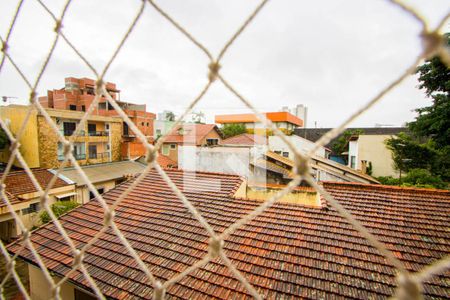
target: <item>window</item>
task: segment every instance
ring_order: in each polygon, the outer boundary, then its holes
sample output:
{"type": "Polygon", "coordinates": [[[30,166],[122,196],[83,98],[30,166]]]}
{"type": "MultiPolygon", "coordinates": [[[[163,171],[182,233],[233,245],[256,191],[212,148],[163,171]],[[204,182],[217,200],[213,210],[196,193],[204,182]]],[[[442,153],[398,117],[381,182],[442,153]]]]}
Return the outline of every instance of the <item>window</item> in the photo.
{"type": "Polygon", "coordinates": [[[108,131],[109,131],[110,127],[109,128],[109,124],[105,124],[105,130],[108,131]]]}
{"type": "Polygon", "coordinates": [[[40,207],[39,203],[32,203],[34,204],[30,204],[30,206],[28,208],[22,209],[22,214],[26,215],[27,214],[34,213],[38,211],[39,211],[40,207]]]}
{"type": "Polygon", "coordinates": [[[145,126],[145,123],[143,122],[141,122],[141,126],[145,126]]]}
{"type": "Polygon", "coordinates": [[[289,152],[283,152],[282,155],[284,157],[289,157],[289,152]]]}
{"type": "Polygon", "coordinates": [[[65,136],[69,136],[73,134],[73,133],[76,129],[76,123],[74,122],[64,122],[63,125],[63,131],[65,136]]]}
{"type": "Polygon", "coordinates": [[[123,125],[123,134],[124,136],[128,136],[129,134],[129,129],[128,124],[124,122],[123,125]]]}
{"type": "Polygon", "coordinates": [[[77,109],[76,105],[69,105],[69,110],[76,111],[77,109]]]}
{"type": "Polygon", "coordinates": [[[162,154],[165,155],[169,155],[169,145],[163,145],[162,150],[162,154]]]}
{"type": "Polygon", "coordinates": [[[81,108],[82,111],[86,111],[85,105],[82,105],[81,108]]]}
{"type": "Polygon", "coordinates": [[[350,167],[354,169],[356,168],[356,156],[351,156],[350,163],[350,167]]]}
{"type": "Polygon", "coordinates": [[[92,159],[96,159],[97,157],[97,145],[90,145],[88,146],[89,158],[92,159]]]}
{"type": "Polygon", "coordinates": [[[147,128],[149,126],[149,122],[147,122],[146,124],[147,128]]]}
{"type": "Polygon", "coordinates": [[[85,143],[74,143],[73,146],[73,154],[77,160],[82,160],[86,159],[85,147],[85,143]]]}
{"type": "Polygon", "coordinates": [[[170,149],[176,149],[176,144],[170,144],[170,149]]]}
{"type": "Polygon", "coordinates": [[[218,139],[207,139],[206,141],[208,146],[218,145],[218,139]]]}
{"type": "Polygon", "coordinates": [[[274,151],[274,153],[281,155],[281,151],[274,151]]]}
{"type": "Polygon", "coordinates": [[[68,196],[60,198],[58,200],[63,202],[66,201],[72,201],[73,200],[73,196],[68,196]]]}
{"type": "Polygon", "coordinates": [[[88,132],[89,136],[96,136],[97,132],[96,131],[96,124],[88,124],[88,132]]]}
{"type": "MultiPolygon", "coordinates": [[[[97,192],[100,194],[103,194],[104,193],[104,189],[102,186],[101,188],[97,188],[97,192]]],[[[89,192],[89,199],[91,199],[95,198],[95,196],[90,190],[89,192]]]]}

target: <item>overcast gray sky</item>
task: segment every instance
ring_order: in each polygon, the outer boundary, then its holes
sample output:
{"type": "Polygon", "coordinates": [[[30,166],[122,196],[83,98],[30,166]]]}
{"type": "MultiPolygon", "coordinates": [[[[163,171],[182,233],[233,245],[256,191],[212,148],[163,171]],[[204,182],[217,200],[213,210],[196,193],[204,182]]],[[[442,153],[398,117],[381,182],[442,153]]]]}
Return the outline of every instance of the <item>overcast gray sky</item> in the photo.
{"type": "MultiPolygon", "coordinates": [[[[421,28],[415,20],[387,1],[377,0],[332,0],[326,1],[274,0],[267,4],[253,22],[226,53],[222,63],[222,74],[261,111],[277,111],[283,106],[305,105],[309,107],[308,125],[322,127],[336,126],[404,71],[421,51],[421,44],[418,37],[421,28]]],[[[106,80],[116,83],[121,92],[121,100],[147,104],[147,110],[157,113],[166,109],[179,113],[192,101],[206,83],[208,61],[205,55],[151,7],[147,5],[143,16],[106,76],[106,80]]],[[[64,31],[70,39],[97,69],[101,70],[109,59],[137,11],[141,1],[73,0],[64,22],[64,31]]],[[[157,3],[187,29],[215,55],[260,1],[169,0],[157,3]]],[[[26,0],[9,44],[11,55],[30,80],[34,80],[54,37],[54,22],[35,0],[26,0]]],[[[376,123],[398,125],[413,120],[415,113],[411,110],[431,103],[417,87],[418,81],[412,76],[350,126],[372,126],[376,123]]],[[[92,73],[68,46],[61,39],[38,88],[39,95],[46,95],[46,90],[63,87],[65,77],[93,77],[92,73]]],[[[217,81],[195,109],[206,113],[210,122],[217,113],[239,113],[249,111],[217,81]]],[[[12,103],[26,103],[29,91],[10,63],[6,62],[0,74],[0,95],[20,97],[12,103]]],[[[449,10],[448,1],[428,0],[404,1],[417,8],[433,28],[449,10]]],[[[0,1],[0,34],[5,37],[17,1],[0,1]]],[[[58,16],[65,1],[43,0],[58,16]]],[[[447,23],[444,31],[450,31],[450,27],[447,23]]]]}

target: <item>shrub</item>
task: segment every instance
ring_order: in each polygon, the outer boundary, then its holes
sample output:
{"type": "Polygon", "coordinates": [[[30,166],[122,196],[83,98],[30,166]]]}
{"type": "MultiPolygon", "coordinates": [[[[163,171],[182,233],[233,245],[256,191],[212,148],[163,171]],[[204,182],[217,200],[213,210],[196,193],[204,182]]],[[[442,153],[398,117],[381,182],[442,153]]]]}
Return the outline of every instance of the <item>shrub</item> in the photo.
{"type": "MultiPolygon", "coordinates": [[[[72,201],[60,201],[62,202],[57,202],[51,205],[51,209],[57,218],[66,213],[79,206],[80,204],[76,202],[72,201]]],[[[40,220],[42,224],[52,221],[47,211],[43,211],[40,215],[40,220]]]]}

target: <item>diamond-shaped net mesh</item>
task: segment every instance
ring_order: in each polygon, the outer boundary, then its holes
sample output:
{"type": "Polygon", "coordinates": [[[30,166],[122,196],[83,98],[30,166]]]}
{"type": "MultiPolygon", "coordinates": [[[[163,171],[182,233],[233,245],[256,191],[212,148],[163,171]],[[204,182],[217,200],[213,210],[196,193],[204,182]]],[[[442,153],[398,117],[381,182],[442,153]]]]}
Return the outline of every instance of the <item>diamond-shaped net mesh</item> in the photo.
{"type": "MultiPolygon", "coordinates": [[[[236,90],[230,80],[226,79],[220,71],[222,59],[228,50],[247,27],[264,7],[268,1],[262,1],[246,19],[231,38],[225,42],[221,51],[215,56],[186,29],[153,1],[142,1],[138,11],[105,67],[101,71],[95,68],[64,32],[63,27],[65,17],[71,1],[67,1],[58,16],[40,0],[36,0],[48,14],[55,24],[54,30],[55,36],[46,58],[34,81],[20,68],[21,62],[15,60],[8,50],[8,43],[11,39],[16,21],[20,15],[23,1],[19,1],[6,36],[1,36],[2,48],[2,57],[0,67],[0,75],[6,62],[11,64],[28,87],[30,92],[30,104],[27,115],[20,130],[13,136],[4,119],[0,119],[0,125],[9,137],[11,154],[0,182],[0,190],[1,198],[23,233],[21,238],[22,250],[26,247],[30,250],[52,289],[53,299],[61,298],[60,287],[75,271],[80,271],[98,298],[103,299],[103,294],[83,263],[84,254],[103,234],[110,227],[145,274],[149,282],[154,288],[154,299],[163,299],[167,288],[219,256],[229,270],[255,299],[262,298],[252,284],[233,264],[222,249],[224,241],[237,230],[245,226],[283,196],[291,191],[304,180],[317,190],[373,247],[377,248],[390,264],[394,266],[398,272],[396,297],[404,299],[420,296],[422,282],[450,267],[450,257],[445,257],[415,273],[408,272],[403,263],[358,221],[322,187],[315,182],[309,172],[310,156],[319,148],[344,131],[348,124],[365,112],[414,72],[419,61],[439,54],[447,63],[450,57],[444,48],[440,31],[450,16],[446,15],[436,29],[430,29],[424,19],[414,10],[398,1],[393,0],[388,2],[403,9],[404,13],[412,16],[422,27],[423,50],[411,66],[337,127],[331,130],[316,142],[316,148],[305,155],[297,149],[283,133],[259,112],[251,102],[236,90]],[[220,234],[216,233],[195,207],[189,201],[155,160],[156,154],[167,136],[162,136],[155,145],[150,144],[147,139],[107,91],[104,76],[143,16],[144,9],[154,9],[196,46],[209,59],[207,83],[176,122],[175,127],[188,115],[213,84],[221,84],[257,115],[260,121],[284,141],[295,155],[295,177],[284,189],[263,203],[253,211],[230,226],[220,234]],[[209,251],[203,258],[182,272],[164,282],[158,281],[115,223],[114,212],[123,199],[139,184],[152,168],[156,170],[191,213],[206,230],[210,236],[209,251]],[[145,147],[148,166],[120,196],[113,205],[108,205],[80,167],[72,151],[75,138],[82,129],[102,96],[106,99],[145,147]],[[63,135],[36,97],[36,89],[54,52],[57,43],[65,43],[72,48],[81,60],[96,76],[95,99],[85,113],[72,136],[68,138],[63,135]],[[41,196],[41,204],[64,239],[71,249],[74,260],[72,270],[63,278],[56,282],[30,240],[31,234],[13,208],[10,197],[6,192],[4,183],[15,160],[19,162],[30,178],[41,196]],[[50,208],[48,194],[62,169],[68,161],[72,164],[104,209],[104,226],[81,249],[77,248],[50,208]],[[40,186],[36,178],[19,150],[19,141],[24,132],[25,126],[34,111],[39,112],[52,127],[64,149],[64,161],[45,190],[40,186]]],[[[15,267],[20,251],[11,257],[8,253],[4,244],[0,241],[0,249],[6,261],[7,274],[0,284],[2,289],[7,281],[13,278],[25,299],[31,298],[19,277],[15,267]]]]}

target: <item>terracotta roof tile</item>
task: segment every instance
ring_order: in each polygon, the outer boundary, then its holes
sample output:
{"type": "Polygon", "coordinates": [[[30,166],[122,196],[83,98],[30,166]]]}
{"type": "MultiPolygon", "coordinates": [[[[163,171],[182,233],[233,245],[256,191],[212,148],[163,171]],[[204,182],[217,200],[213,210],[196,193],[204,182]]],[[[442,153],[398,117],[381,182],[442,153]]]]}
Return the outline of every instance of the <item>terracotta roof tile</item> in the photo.
{"type": "Polygon", "coordinates": [[[267,145],[267,138],[264,136],[245,133],[238,135],[222,140],[222,144],[225,145],[246,145],[250,146],[259,145],[267,145]]]}
{"type": "Polygon", "coordinates": [[[157,163],[163,168],[177,168],[177,163],[171,159],[167,156],[160,153],[159,153],[157,157],[157,163]]]}
{"type": "Polygon", "coordinates": [[[167,136],[164,141],[164,143],[178,143],[199,145],[207,134],[213,130],[215,130],[220,134],[221,134],[218,128],[215,124],[195,124],[185,123],[187,124],[180,125],[174,128],[167,136]],[[181,129],[183,130],[183,134],[180,134],[179,131],[181,129]]]}
{"type": "MultiPolygon", "coordinates": [[[[394,293],[396,270],[344,219],[331,207],[324,209],[281,203],[276,203],[247,225],[238,230],[225,241],[224,250],[237,269],[241,271],[264,298],[386,298],[394,293]]],[[[450,222],[450,191],[405,189],[359,184],[323,183],[324,187],[413,272],[439,259],[450,254],[450,236],[448,230],[450,222]]],[[[207,254],[208,235],[156,172],[152,171],[124,200],[117,209],[115,222],[124,235],[158,279],[164,281],[185,269],[207,254]]],[[[184,172],[179,170],[165,170],[169,176],[215,230],[219,233],[258,206],[261,202],[230,197],[242,182],[239,177],[225,174],[184,172]]],[[[152,289],[146,282],[144,274],[109,228],[85,254],[85,265],[106,297],[126,299],[137,298],[151,298],[152,289]]],[[[168,297],[198,299],[214,297],[236,299],[251,297],[218,258],[187,276],[167,290],[168,297]]],[[[68,247],[54,225],[50,223],[33,232],[31,239],[51,271],[64,276],[71,268],[72,258],[68,247]]],[[[78,248],[86,244],[103,225],[103,210],[98,202],[94,200],[63,216],[61,222],[78,248]]],[[[450,271],[433,277],[423,286],[427,298],[448,298],[450,294],[450,271]]],[[[133,182],[129,181],[103,194],[110,204],[133,182]]],[[[88,285],[78,271],[71,276],[71,281],[89,290],[88,285]]],[[[18,255],[32,263],[36,263],[31,253],[26,248],[18,255]]],[[[15,253],[21,249],[20,241],[8,246],[10,252],[15,253]]]]}
{"type": "MultiPolygon", "coordinates": [[[[6,190],[13,195],[19,197],[24,194],[36,192],[37,190],[33,184],[30,178],[26,172],[21,170],[8,173],[5,180],[6,190]]],[[[45,169],[31,169],[38,182],[44,190],[50,181],[55,175],[49,171],[45,169]]],[[[58,177],[53,186],[54,188],[66,186],[71,185],[58,177]]],[[[1,172],[0,176],[2,176],[1,172]]]]}

